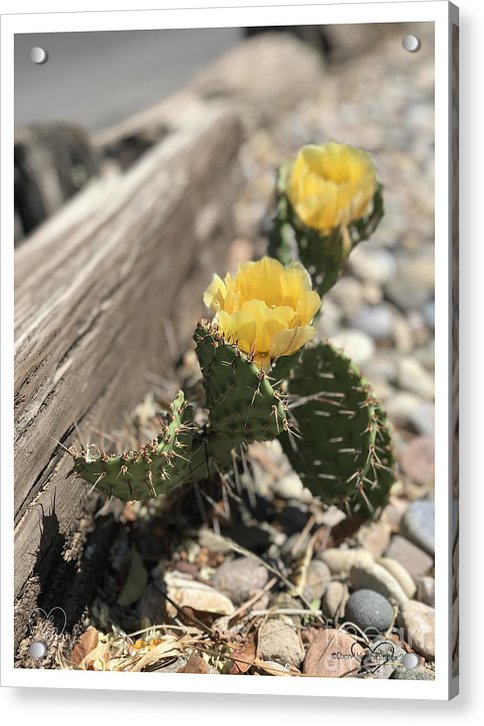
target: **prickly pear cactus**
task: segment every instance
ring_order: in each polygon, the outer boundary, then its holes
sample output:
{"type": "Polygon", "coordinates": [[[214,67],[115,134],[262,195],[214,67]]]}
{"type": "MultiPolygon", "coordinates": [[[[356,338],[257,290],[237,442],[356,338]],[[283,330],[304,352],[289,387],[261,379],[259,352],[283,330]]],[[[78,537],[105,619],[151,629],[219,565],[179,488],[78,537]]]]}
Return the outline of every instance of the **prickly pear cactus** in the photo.
{"type": "Polygon", "coordinates": [[[377,183],[370,214],[365,216],[346,225],[338,225],[328,232],[323,233],[306,225],[298,216],[287,194],[288,178],[292,164],[286,162],[279,169],[276,182],[276,209],[271,221],[268,235],[269,241],[269,254],[285,264],[298,258],[311,274],[313,286],[321,296],[334,286],[338,279],[352,249],[360,242],[369,238],[376,229],[384,214],[383,203],[383,186],[377,183]]]}
{"type": "Polygon", "coordinates": [[[179,393],[157,438],[138,450],[112,456],[90,447],[74,457],[74,470],[97,490],[125,501],[154,498],[188,482],[209,478],[232,466],[234,448],[279,437],[285,452],[308,488],[326,503],[343,507],[349,512],[371,516],[384,505],[393,482],[391,440],[385,416],[368,383],[347,357],[327,343],[310,343],[317,332],[313,322],[321,306],[320,295],[328,290],[336,281],[353,246],[373,233],[383,214],[382,190],[371,155],[363,150],[332,142],[318,146],[303,147],[294,163],[280,167],[277,188],[277,207],[270,239],[270,252],[288,267],[269,258],[243,263],[236,275],[227,274],[224,280],[215,275],[203,298],[214,317],[213,322],[200,321],[193,336],[203,378],[208,418],[204,425],[195,426],[183,393],[179,393]]]}
{"type": "Polygon", "coordinates": [[[120,455],[109,455],[97,449],[93,454],[91,447],[74,456],[74,470],[97,491],[116,497],[124,501],[149,499],[165,493],[182,482],[190,473],[192,441],[195,429],[192,423],[192,410],[185,400],[184,393],[180,391],[170,407],[170,411],[158,437],[136,451],[129,451],[120,455]]]}
{"type": "Polygon", "coordinates": [[[321,342],[314,346],[304,348],[292,369],[287,385],[290,415],[295,421],[298,437],[284,431],[280,438],[285,452],[306,487],[329,504],[334,504],[351,512],[371,515],[386,502],[393,479],[393,459],[388,428],[385,415],[375,398],[370,385],[361,375],[356,366],[331,344],[321,342]]]}

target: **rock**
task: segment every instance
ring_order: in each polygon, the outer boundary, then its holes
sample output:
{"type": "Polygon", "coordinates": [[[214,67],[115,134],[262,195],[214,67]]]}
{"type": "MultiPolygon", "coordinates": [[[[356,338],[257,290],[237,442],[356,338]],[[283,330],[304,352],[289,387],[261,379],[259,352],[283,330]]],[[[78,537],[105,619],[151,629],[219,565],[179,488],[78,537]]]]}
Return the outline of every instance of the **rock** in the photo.
{"type": "Polygon", "coordinates": [[[416,500],[408,506],[403,515],[401,522],[400,531],[402,535],[429,554],[434,556],[435,552],[435,509],[434,502],[425,500],[416,500]]]}
{"type": "Polygon", "coordinates": [[[261,659],[265,660],[274,661],[284,666],[287,664],[298,667],[304,659],[304,649],[298,636],[294,628],[280,619],[273,618],[266,621],[260,628],[258,634],[258,654],[261,659]]]}
{"type": "Polygon", "coordinates": [[[352,567],[350,571],[350,582],[354,590],[365,589],[373,590],[379,593],[392,602],[396,602],[400,608],[408,602],[408,598],[400,585],[394,577],[383,566],[373,562],[362,562],[352,567]]]}
{"type": "Polygon", "coordinates": [[[423,309],[424,317],[427,324],[433,330],[435,326],[435,304],[434,300],[430,300],[430,301],[426,303],[423,309]]]}
{"type": "Polygon", "coordinates": [[[365,373],[368,378],[373,384],[382,382],[385,383],[392,383],[397,380],[398,372],[397,362],[394,356],[390,355],[384,355],[384,353],[379,351],[378,356],[368,363],[365,368],[365,373]]]}
{"type": "Polygon", "coordinates": [[[387,599],[377,592],[367,589],[360,589],[351,594],[346,604],[345,613],[345,620],[353,623],[370,636],[384,632],[390,627],[393,621],[393,609],[387,599]]]}
{"type": "Polygon", "coordinates": [[[393,333],[396,349],[399,354],[407,354],[411,352],[414,346],[414,339],[411,328],[406,318],[402,315],[397,314],[394,316],[393,329],[393,333]]]}
{"type": "Polygon", "coordinates": [[[308,649],[303,665],[303,673],[307,675],[329,677],[341,677],[350,673],[355,673],[359,670],[364,652],[363,647],[350,635],[344,631],[332,629],[323,629],[316,633],[308,649]]]}
{"type": "Polygon", "coordinates": [[[296,499],[301,499],[303,492],[309,492],[304,487],[300,478],[295,472],[291,472],[276,481],[273,486],[273,492],[274,496],[285,500],[296,499]]]}
{"type": "Polygon", "coordinates": [[[402,565],[415,580],[420,576],[428,573],[433,566],[433,560],[428,554],[400,535],[394,535],[388,548],[385,553],[385,557],[394,559],[402,565]]]}
{"type": "MultiPolygon", "coordinates": [[[[215,589],[223,593],[237,606],[246,602],[262,590],[269,580],[269,571],[256,560],[249,557],[241,557],[236,559],[224,561],[216,570],[211,583],[215,589]]],[[[269,596],[266,592],[253,606],[257,609],[265,609],[269,601],[269,596]]]]}
{"type": "Polygon", "coordinates": [[[425,399],[433,399],[435,392],[434,378],[415,358],[409,357],[400,358],[399,365],[399,373],[398,380],[400,387],[418,395],[425,399]]]}
{"type": "Polygon", "coordinates": [[[324,592],[322,600],[322,609],[325,616],[332,621],[336,621],[343,618],[345,606],[349,596],[348,588],[345,583],[337,581],[332,581],[327,586],[324,592]]]}
{"type": "Polygon", "coordinates": [[[342,550],[335,548],[331,548],[322,551],[317,555],[317,559],[320,559],[327,564],[333,576],[342,577],[348,577],[352,566],[361,562],[372,562],[373,558],[368,552],[361,548],[348,550],[342,550]]]}
{"type": "Polygon", "coordinates": [[[311,536],[307,533],[303,535],[301,532],[295,532],[286,539],[280,550],[280,553],[285,561],[289,563],[300,557],[308,546],[311,536]]]}
{"type": "Polygon", "coordinates": [[[435,607],[435,578],[428,576],[422,576],[417,581],[417,590],[416,599],[421,602],[431,607],[435,607]]]}
{"type": "Polygon", "coordinates": [[[233,551],[231,547],[224,538],[216,534],[213,530],[206,527],[201,527],[198,531],[198,541],[201,547],[206,547],[210,552],[218,554],[226,554],[233,551]]]}
{"type": "Polygon", "coordinates": [[[414,421],[412,417],[420,402],[418,398],[413,394],[405,392],[400,392],[386,401],[386,411],[390,420],[394,425],[411,430],[415,430],[414,421]]]}
{"type": "Polygon", "coordinates": [[[374,557],[378,557],[382,555],[390,543],[391,529],[389,525],[381,522],[376,522],[364,531],[362,533],[360,539],[362,547],[374,557]]]}
{"type": "Polygon", "coordinates": [[[435,656],[435,610],[427,605],[414,600],[410,600],[401,611],[398,617],[398,623],[400,627],[404,628],[406,641],[416,651],[429,660],[434,660],[435,656]]]}
{"type": "Polygon", "coordinates": [[[394,497],[390,497],[390,501],[383,510],[380,517],[380,522],[388,524],[391,528],[393,532],[398,530],[403,513],[408,504],[407,501],[394,497]]]}
{"type": "Polygon", "coordinates": [[[352,327],[365,333],[375,340],[383,340],[391,338],[393,329],[393,314],[390,305],[386,304],[382,304],[375,307],[365,306],[361,308],[356,315],[351,320],[352,327]]]}
{"type": "Polygon", "coordinates": [[[378,564],[382,565],[397,581],[401,586],[408,598],[414,597],[417,589],[416,585],[413,579],[406,569],[398,562],[395,559],[383,557],[383,558],[378,559],[378,564]]]}
{"type": "Polygon", "coordinates": [[[430,487],[434,485],[435,473],[435,451],[434,438],[419,436],[412,440],[406,445],[401,447],[396,453],[397,460],[406,476],[418,485],[430,487]]]}
{"type": "Polygon", "coordinates": [[[363,301],[363,286],[359,281],[352,277],[342,277],[330,292],[330,297],[340,308],[345,316],[350,319],[357,313],[363,301]]]}
{"type": "Polygon", "coordinates": [[[367,334],[357,330],[350,329],[346,329],[340,331],[337,335],[331,339],[333,345],[343,351],[345,355],[349,357],[358,366],[363,366],[373,358],[375,354],[375,345],[373,341],[367,334]]]}
{"type": "Polygon", "coordinates": [[[367,653],[364,658],[362,663],[363,667],[373,678],[382,679],[388,679],[394,671],[400,665],[405,654],[405,650],[391,640],[381,639],[377,639],[372,641],[367,653]]]}
{"type": "Polygon", "coordinates": [[[412,427],[418,433],[433,438],[435,433],[435,407],[433,402],[429,401],[422,401],[409,413],[409,422],[412,427]]]}
{"type": "Polygon", "coordinates": [[[435,680],[435,674],[431,671],[426,669],[420,668],[410,669],[400,666],[394,670],[389,679],[408,680],[435,680]]]}
{"type": "Polygon", "coordinates": [[[326,295],[323,306],[323,313],[319,319],[317,328],[320,338],[326,338],[337,334],[341,324],[342,312],[332,299],[327,296],[326,295]]]}
{"type": "Polygon", "coordinates": [[[397,263],[393,254],[381,247],[372,247],[367,243],[364,245],[360,245],[354,248],[349,259],[349,266],[355,275],[365,281],[373,282],[382,285],[388,283],[395,277],[397,270],[397,263]]]}
{"type": "Polygon", "coordinates": [[[303,597],[310,603],[316,600],[320,601],[323,594],[327,586],[331,579],[331,574],[328,566],[321,560],[313,559],[309,565],[306,574],[306,580],[303,591],[303,597]]]}

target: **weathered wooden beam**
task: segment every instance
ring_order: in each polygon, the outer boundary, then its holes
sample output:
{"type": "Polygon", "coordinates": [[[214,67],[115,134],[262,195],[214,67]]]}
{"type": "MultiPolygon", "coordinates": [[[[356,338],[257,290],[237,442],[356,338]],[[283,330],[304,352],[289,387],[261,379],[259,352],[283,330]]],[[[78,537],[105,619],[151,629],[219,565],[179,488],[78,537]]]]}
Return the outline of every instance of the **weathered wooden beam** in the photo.
{"type": "MultiPolygon", "coordinates": [[[[91,183],[17,250],[15,258],[15,596],[28,591],[28,603],[33,603],[42,585],[46,586],[52,552],[72,553],[80,518],[93,510],[87,487],[68,475],[72,460],[55,441],[68,445],[78,438],[74,423],[86,439],[94,429],[110,430],[123,424],[123,417],[150,389],[147,372],[171,376],[175,357],[187,344],[194,330],[184,323],[196,319],[203,311],[201,296],[214,270],[224,271],[225,253],[232,236],[232,206],[240,183],[235,162],[243,133],[237,116],[196,103],[158,144],[145,153],[125,174],[91,183]]],[[[17,611],[21,620],[28,616],[19,605],[17,611]]]]}

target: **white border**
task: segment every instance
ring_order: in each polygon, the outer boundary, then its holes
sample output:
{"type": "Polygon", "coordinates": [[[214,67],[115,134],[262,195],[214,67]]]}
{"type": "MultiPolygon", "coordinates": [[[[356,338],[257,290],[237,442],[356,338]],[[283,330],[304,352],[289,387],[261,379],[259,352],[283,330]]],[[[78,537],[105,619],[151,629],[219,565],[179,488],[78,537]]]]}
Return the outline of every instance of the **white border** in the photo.
{"type": "Polygon", "coordinates": [[[1,289],[2,323],[1,370],[2,377],[1,438],[1,480],[2,610],[1,667],[2,685],[57,688],[74,688],[173,691],[313,696],[318,695],[374,698],[447,699],[449,695],[449,612],[448,608],[449,532],[448,462],[449,376],[448,363],[449,257],[447,253],[436,254],[436,334],[435,479],[443,489],[436,489],[436,681],[409,681],[301,678],[248,678],[226,675],[157,674],[153,673],[104,673],[13,669],[13,519],[13,294],[14,238],[13,201],[13,78],[14,74],[13,47],[14,33],[102,31],[196,27],[203,28],[275,25],[334,24],[435,21],[435,51],[436,67],[435,98],[435,180],[435,249],[448,251],[449,241],[448,207],[449,91],[449,4],[444,0],[428,2],[370,3],[366,4],[279,6],[148,11],[57,13],[1,16],[1,151],[4,162],[1,169],[1,289]]]}

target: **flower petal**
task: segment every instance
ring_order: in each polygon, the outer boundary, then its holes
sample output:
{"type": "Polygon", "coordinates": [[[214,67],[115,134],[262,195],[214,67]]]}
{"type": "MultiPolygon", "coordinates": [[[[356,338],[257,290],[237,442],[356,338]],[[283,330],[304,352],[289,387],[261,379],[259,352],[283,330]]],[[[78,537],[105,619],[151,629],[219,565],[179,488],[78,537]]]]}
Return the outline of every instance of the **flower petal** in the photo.
{"type": "Polygon", "coordinates": [[[224,303],[227,291],[224,283],[220,277],[216,274],[214,274],[213,279],[203,296],[204,303],[211,311],[215,313],[219,310],[224,308],[224,303]]]}
{"type": "Polygon", "coordinates": [[[281,356],[293,354],[315,336],[315,328],[312,326],[297,327],[299,328],[281,330],[274,335],[271,341],[269,352],[271,360],[281,356]]]}

